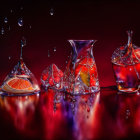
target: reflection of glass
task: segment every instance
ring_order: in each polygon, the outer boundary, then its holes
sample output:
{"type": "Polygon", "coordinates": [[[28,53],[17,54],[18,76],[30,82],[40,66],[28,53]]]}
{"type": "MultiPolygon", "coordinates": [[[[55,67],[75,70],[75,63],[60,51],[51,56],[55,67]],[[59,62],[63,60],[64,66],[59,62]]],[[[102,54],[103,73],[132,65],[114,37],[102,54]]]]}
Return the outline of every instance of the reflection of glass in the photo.
{"type": "Polygon", "coordinates": [[[12,71],[8,74],[3,83],[1,87],[3,92],[5,92],[11,95],[22,94],[22,95],[26,93],[32,93],[36,92],[40,90],[38,83],[36,79],[29,69],[28,69],[23,61],[22,52],[22,47],[26,45],[26,41],[23,37],[23,40],[21,40],[21,52],[20,59],[17,65],[16,64],[12,71]]]}
{"type": "Polygon", "coordinates": [[[71,122],[73,133],[72,133],[74,138],[72,139],[81,140],[86,140],[93,139],[97,139],[97,134],[99,131],[97,124],[99,125],[99,123],[98,123],[100,118],[98,115],[98,111],[101,110],[99,102],[100,98],[100,92],[99,92],[95,94],[94,93],[77,96],[69,95],[71,94],[66,94],[65,102],[64,103],[66,107],[65,106],[66,114],[65,112],[63,113],[67,115],[68,120],[71,120],[71,122]]]}
{"type": "Polygon", "coordinates": [[[113,68],[115,73],[118,90],[125,92],[134,92],[138,90],[139,83],[140,65],[140,48],[139,48],[133,44],[132,43],[132,31],[128,31],[128,41],[127,45],[121,47],[116,49],[113,54],[112,57],[113,68]]]}
{"type": "Polygon", "coordinates": [[[36,130],[32,128],[31,128],[34,120],[35,110],[36,112],[36,107],[38,103],[39,99],[39,94],[33,94],[35,95],[25,96],[15,96],[11,97],[7,96],[3,97],[0,97],[0,108],[5,110],[6,114],[5,115],[9,116],[13,123],[15,128],[18,130],[23,132],[23,131],[28,133],[29,134],[36,130]]]}
{"type": "Polygon", "coordinates": [[[99,91],[99,84],[97,70],[95,62],[93,55],[92,49],[95,42],[94,40],[69,40],[73,48],[73,52],[68,63],[64,76],[64,84],[65,88],[69,93],[74,94],[80,94],[93,93],[99,91]]]}

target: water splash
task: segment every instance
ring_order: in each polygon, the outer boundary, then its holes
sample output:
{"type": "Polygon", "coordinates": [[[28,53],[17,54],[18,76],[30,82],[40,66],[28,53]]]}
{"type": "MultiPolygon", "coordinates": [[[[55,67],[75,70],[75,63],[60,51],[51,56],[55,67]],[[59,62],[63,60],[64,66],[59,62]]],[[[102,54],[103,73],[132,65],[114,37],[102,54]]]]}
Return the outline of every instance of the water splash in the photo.
{"type": "Polygon", "coordinates": [[[8,18],[6,16],[4,19],[4,23],[8,23],[8,18]]]}
{"type": "Polygon", "coordinates": [[[23,18],[19,18],[18,20],[18,24],[21,28],[23,25],[23,18]]]}

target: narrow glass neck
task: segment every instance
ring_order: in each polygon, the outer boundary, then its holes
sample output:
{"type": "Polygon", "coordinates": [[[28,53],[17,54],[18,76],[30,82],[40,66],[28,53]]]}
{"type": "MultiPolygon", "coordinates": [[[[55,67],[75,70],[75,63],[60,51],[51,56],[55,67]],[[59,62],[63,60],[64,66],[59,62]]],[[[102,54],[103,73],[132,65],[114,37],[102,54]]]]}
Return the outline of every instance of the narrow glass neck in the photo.
{"type": "Polygon", "coordinates": [[[85,51],[83,52],[91,51],[93,44],[97,41],[95,40],[68,40],[73,48],[74,53],[78,55],[79,53],[85,51]]]}
{"type": "Polygon", "coordinates": [[[132,45],[132,38],[133,32],[134,31],[130,30],[128,32],[127,30],[128,38],[128,46],[131,47],[132,45]]]}

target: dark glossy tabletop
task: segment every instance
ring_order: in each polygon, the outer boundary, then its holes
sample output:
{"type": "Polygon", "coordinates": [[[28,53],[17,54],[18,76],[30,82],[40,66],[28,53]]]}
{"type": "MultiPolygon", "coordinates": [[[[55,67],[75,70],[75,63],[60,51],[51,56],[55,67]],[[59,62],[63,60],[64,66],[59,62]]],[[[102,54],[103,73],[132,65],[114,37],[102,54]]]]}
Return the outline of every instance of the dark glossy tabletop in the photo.
{"type": "Polygon", "coordinates": [[[101,91],[95,95],[85,95],[72,97],[65,93],[60,93],[55,91],[51,89],[45,92],[41,92],[40,94],[36,94],[28,96],[0,97],[0,137],[4,139],[60,139],[80,140],[84,140],[99,139],[99,140],[106,139],[140,139],[140,96],[138,93],[132,94],[121,94],[117,92],[116,88],[113,86],[109,87],[101,88],[101,91]]]}

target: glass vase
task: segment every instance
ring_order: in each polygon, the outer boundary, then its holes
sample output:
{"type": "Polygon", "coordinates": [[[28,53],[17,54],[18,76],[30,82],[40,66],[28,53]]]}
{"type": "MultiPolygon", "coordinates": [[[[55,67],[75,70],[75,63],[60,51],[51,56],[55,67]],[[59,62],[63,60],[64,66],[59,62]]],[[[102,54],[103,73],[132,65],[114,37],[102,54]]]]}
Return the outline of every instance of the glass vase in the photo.
{"type": "Polygon", "coordinates": [[[95,42],[95,40],[68,40],[70,43],[72,47],[72,52],[70,56],[70,60],[68,62],[64,75],[64,87],[67,92],[71,94],[76,95],[92,93],[98,92],[100,89],[99,85],[98,76],[96,65],[93,54],[93,45],[95,42]]]}

